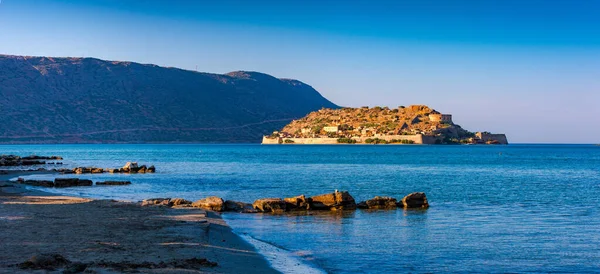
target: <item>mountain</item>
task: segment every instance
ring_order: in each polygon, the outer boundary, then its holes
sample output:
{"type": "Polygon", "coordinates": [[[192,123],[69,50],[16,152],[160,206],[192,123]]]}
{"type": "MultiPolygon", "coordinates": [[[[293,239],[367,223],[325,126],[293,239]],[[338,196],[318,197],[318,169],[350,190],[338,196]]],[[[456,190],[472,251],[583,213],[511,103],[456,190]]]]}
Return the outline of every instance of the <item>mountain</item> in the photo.
{"type": "Polygon", "coordinates": [[[310,86],[296,80],[280,79],[262,73],[241,71],[220,75],[130,62],[108,61],[91,58],[56,58],[0,55],[0,143],[45,143],[148,142],[260,142],[262,135],[287,124],[293,119],[324,107],[338,108],[310,86]]]}

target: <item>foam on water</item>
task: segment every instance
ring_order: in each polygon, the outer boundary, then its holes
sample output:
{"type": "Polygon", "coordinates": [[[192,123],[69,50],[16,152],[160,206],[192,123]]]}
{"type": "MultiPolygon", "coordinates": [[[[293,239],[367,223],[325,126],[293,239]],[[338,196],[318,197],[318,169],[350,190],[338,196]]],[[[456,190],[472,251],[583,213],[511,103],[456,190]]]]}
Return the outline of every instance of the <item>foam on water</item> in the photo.
{"type": "Polygon", "coordinates": [[[254,246],[260,254],[264,256],[273,268],[285,274],[294,274],[298,273],[309,274],[325,274],[326,272],[311,265],[292,253],[274,245],[254,238],[248,235],[238,235],[242,238],[254,246]]]}

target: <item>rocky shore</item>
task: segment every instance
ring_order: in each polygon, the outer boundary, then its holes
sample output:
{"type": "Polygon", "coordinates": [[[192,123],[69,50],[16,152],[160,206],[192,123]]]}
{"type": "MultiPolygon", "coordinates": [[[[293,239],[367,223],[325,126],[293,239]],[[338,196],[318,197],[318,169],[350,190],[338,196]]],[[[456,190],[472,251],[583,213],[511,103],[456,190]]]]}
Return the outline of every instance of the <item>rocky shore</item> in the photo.
{"type": "Polygon", "coordinates": [[[0,244],[0,273],[186,273],[277,273],[253,247],[234,233],[217,214],[198,208],[141,207],[141,203],[86,199],[53,195],[48,193],[26,189],[21,185],[6,180],[27,173],[12,171],[0,176],[0,244]]]}
{"type": "Polygon", "coordinates": [[[60,162],[56,162],[48,163],[44,160],[63,160],[63,158],[59,156],[37,156],[35,155],[22,157],[15,155],[0,155],[0,166],[6,167],[25,166],[39,165],[50,164],[63,164],[60,162]]]}
{"type": "Polygon", "coordinates": [[[198,200],[194,202],[180,198],[156,198],[143,200],[141,206],[159,206],[180,208],[182,207],[199,208],[211,211],[220,212],[259,213],[282,213],[294,211],[309,211],[328,210],[332,211],[343,210],[370,209],[394,209],[398,208],[409,209],[427,209],[429,205],[425,192],[417,192],[411,193],[405,196],[398,202],[396,198],[377,196],[369,200],[356,203],[354,198],[346,191],[336,191],[332,193],[323,194],[310,197],[304,195],[288,198],[267,198],[255,200],[252,204],[238,201],[227,200],[214,196],[198,200]]]}

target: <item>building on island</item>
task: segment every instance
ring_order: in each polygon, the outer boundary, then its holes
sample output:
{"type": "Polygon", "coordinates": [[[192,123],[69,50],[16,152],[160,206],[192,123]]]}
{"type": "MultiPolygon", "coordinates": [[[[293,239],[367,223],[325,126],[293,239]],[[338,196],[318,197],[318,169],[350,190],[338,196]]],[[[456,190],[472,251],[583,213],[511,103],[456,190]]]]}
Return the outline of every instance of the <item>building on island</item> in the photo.
{"type": "Polygon", "coordinates": [[[325,132],[336,133],[338,132],[338,126],[325,126],[327,127],[323,127],[323,129],[325,132]]]}
{"type": "Polygon", "coordinates": [[[450,114],[429,114],[428,116],[431,122],[441,122],[452,123],[452,115],[450,114]]]}

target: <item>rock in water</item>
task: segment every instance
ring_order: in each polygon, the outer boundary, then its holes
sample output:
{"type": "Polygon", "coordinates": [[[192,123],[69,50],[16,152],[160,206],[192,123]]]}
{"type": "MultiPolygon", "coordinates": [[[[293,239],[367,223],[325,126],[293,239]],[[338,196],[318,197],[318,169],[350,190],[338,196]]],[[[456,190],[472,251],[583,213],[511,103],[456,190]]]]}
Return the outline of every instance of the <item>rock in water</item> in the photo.
{"type": "Polygon", "coordinates": [[[96,182],[96,185],[108,186],[123,185],[129,185],[132,183],[129,181],[107,181],[103,182],[96,182]]]}
{"type": "Polygon", "coordinates": [[[337,191],[333,193],[319,195],[311,197],[312,203],[312,209],[319,210],[326,210],[328,209],[333,210],[356,209],[356,203],[353,197],[346,191],[341,192],[337,191]]]}
{"type": "Polygon", "coordinates": [[[265,212],[282,213],[286,211],[286,202],[279,198],[267,198],[265,199],[260,199],[256,200],[253,204],[253,208],[260,212],[265,212]]]}
{"type": "Polygon", "coordinates": [[[307,210],[311,209],[310,204],[310,199],[307,199],[304,194],[299,196],[288,198],[284,198],[286,205],[287,210],[307,210]]]}
{"type": "Polygon", "coordinates": [[[132,170],[136,170],[138,169],[138,165],[137,162],[128,162],[121,168],[125,171],[123,172],[131,172],[132,170]]]}
{"type": "Polygon", "coordinates": [[[170,206],[172,205],[171,200],[171,198],[152,198],[154,199],[149,199],[143,200],[141,206],[170,206]]]}
{"type": "Polygon", "coordinates": [[[54,183],[53,181],[41,180],[27,180],[25,181],[17,181],[20,183],[33,186],[50,187],[54,187],[54,183]]]}
{"type": "Polygon", "coordinates": [[[192,202],[184,199],[182,198],[173,198],[175,199],[171,199],[170,203],[171,201],[172,206],[185,206],[187,205],[191,206],[192,202]]]}
{"type": "Polygon", "coordinates": [[[56,178],[54,181],[54,186],[57,187],[66,187],[85,186],[92,186],[93,182],[91,180],[74,178],[56,178]]]}
{"type": "Polygon", "coordinates": [[[224,202],[222,198],[214,196],[199,200],[193,203],[192,202],[192,206],[218,212],[222,212],[224,209],[224,202]]]}
{"type": "Polygon", "coordinates": [[[409,194],[402,199],[400,203],[398,203],[398,207],[409,208],[428,208],[429,206],[427,198],[424,192],[415,192],[410,194],[409,194]]]}
{"type": "Polygon", "coordinates": [[[395,209],[397,206],[397,201],[395,198],[389,197],[385,197],[377,196],[372,199],[368,200],[364,203],[368,209],[395,209]]]}
{"type": "Polygon", "coordinates": [[[225,211],[237,212],[242,213],[256,213],[259,212],[255,209],[254,209],[252,204],[241,202],[229,200],[225,200],[225,211]]]}

